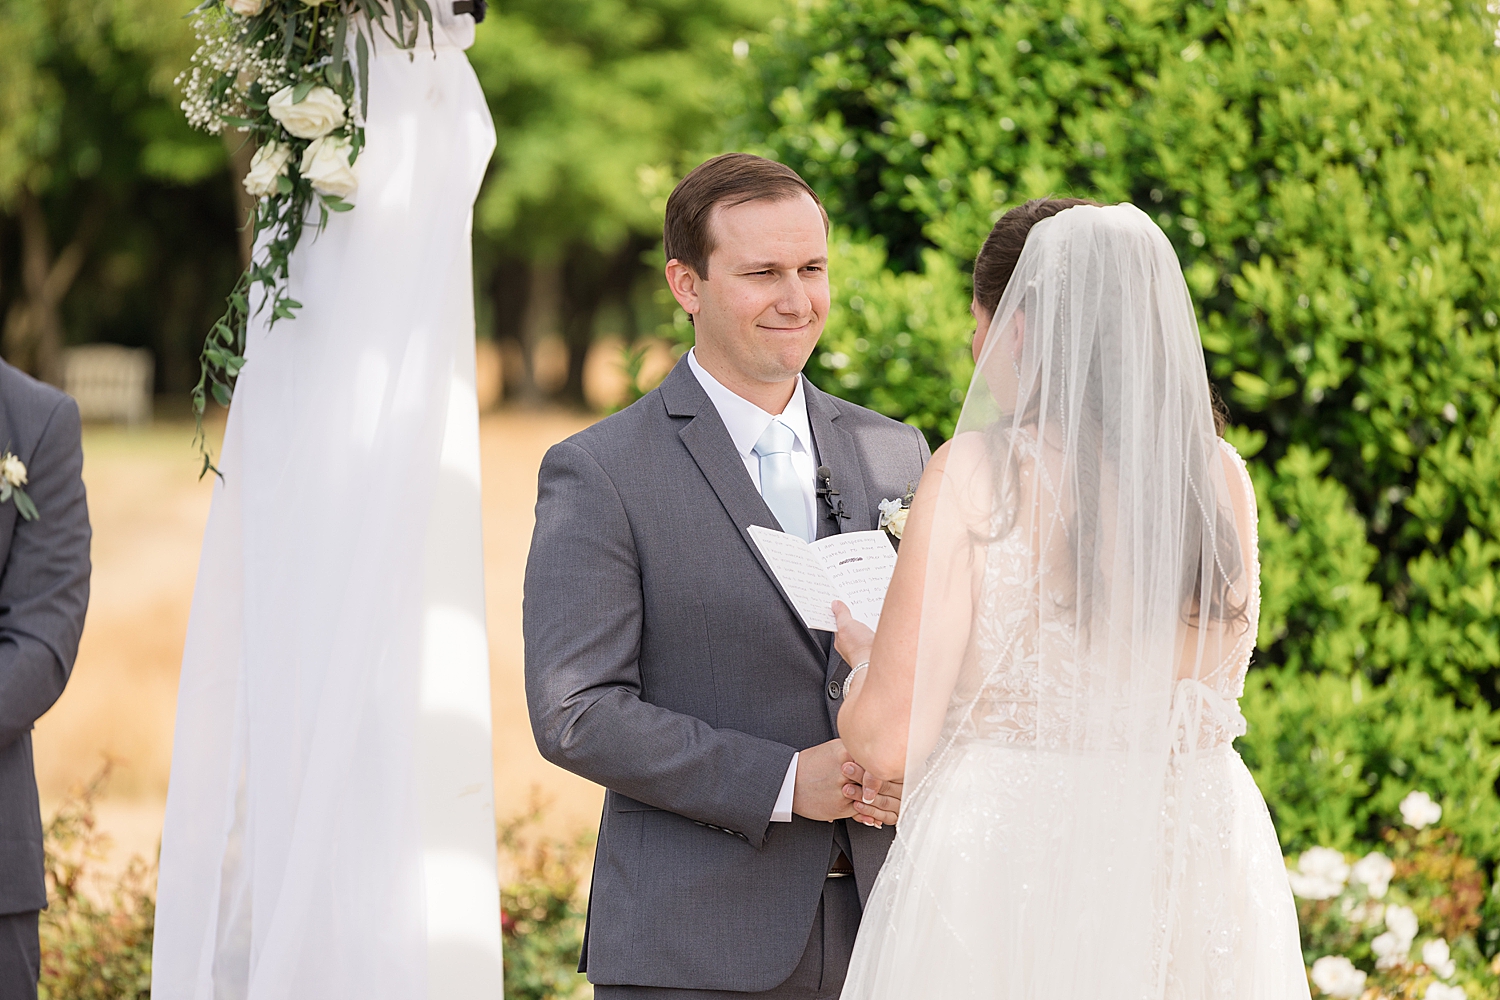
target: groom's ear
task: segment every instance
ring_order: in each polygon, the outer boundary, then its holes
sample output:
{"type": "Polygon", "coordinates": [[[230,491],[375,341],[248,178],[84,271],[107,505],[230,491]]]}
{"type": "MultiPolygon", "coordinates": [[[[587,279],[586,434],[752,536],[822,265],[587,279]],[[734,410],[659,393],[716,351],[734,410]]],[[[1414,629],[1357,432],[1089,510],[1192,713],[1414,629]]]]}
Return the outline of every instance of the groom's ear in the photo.
{"type": "Polygon", "coordinates": [[[667,262],[665,269],[666,280],[674,297],[683,310],[691,317],[701,310],[700,284],[703,280],[691,266],[676,258],[667,262]]]}

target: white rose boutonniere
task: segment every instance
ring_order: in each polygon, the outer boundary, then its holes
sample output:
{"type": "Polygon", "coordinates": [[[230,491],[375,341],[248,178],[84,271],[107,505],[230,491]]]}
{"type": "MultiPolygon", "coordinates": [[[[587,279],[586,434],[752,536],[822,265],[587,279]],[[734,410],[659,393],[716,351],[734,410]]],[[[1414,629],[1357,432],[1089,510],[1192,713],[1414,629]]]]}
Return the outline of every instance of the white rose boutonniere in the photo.
{"type": "Polygon", "coordinates": [[[28,473],[25,465],[12,452],[0,453],[0,504],[7,502],[14,502],[18,513],[26,521],[38,520],[39,515],[37,509],[23,488],[28,481],[28,473]]]}
{"type": "Polygon", "coordinates": [[[288,164],[292,157],[293,151],[290,145],[271,140],[257,150],[252,158],[249,170],[244,179],[244,188],[252,197],[261,198],[277,193],[281,177],[286,176],[288,164]]]}
{"type": "Polygon", "coordinates": [[[293,136],[306,139],[319,139],[346,123],[346,107],[344,101],[335,91],[325,86],[313,86],[300,101],[296,100],[296,87],[287,85],[269,99],[267,112],[293,136]]]}
{"type": "Polygon", "coordinates": [[[350,160],[353,145],[348,139],[329,135],[314,141],[304,152],[300,167],[301,174],[309,180],[318,193],[343,199],[354,193],[358,186],[358,179],[350,160]]]}
{"type": "Polygon", "coordinates": [[[880,514],[878,528],[885,531],[895,541],[899,542],[903,536],[914,493],[909,483],[907,492],[903,497],[882,500],[879,505],[880,514]]]}

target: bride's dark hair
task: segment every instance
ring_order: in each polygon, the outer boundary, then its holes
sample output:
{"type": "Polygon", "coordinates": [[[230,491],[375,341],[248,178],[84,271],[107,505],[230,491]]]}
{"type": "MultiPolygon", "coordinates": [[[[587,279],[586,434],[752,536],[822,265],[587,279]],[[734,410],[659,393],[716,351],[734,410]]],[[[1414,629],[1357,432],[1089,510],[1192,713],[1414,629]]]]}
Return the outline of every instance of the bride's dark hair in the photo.
{"type": "MultiPolygon", "coordinates": [[[[1082,205],[1102,207],[1098,201],[1080,198],[1055,198],[1050,196],[1031,200],[1006,212],[996,223],[982,246],[973,268],[973,292],[975,300],[986,313],[993,315],[1016,267],[1031,229],[1039,222],[1069,208],[1082,205]]],[[[1209,392],[1216,433],[1222,437],[1228,418],[1228,410],[1215,386],[1210,381],[1209,392]]]]}
{"type": "Polygon", "coordinates": [[[1044,197],[1031,200],[1004,213],[996,223],[982,246],[973,268],[973,287],[975,300],[987,313],[993,314],[1016,267],[1031,229],[1039,222],[1069,208],[1083,205],[1101,207],[1100,203],[1089,199],[1044,197]]]}
{"type": "MultiPolygon", "coordinates": [[[[1040,222],[1070,208],[1081,206],[1104,207],[1091,199],[1045,197],[1029,201],[1006,212],[995,224],[975,260],[973,271],[974,300],[985,313],[993,316],[1013,275],[1032,228],[1040,222]]],[[[1235,600],[1231,581],[1244,571],[1232,514],[1221,510],[1214,512],[1215,567],[1201,566],[1183,583],[1185,611],[1190,620],[1197,618],[1203,606],[1203,577],[1209,577],[1208,618],[1225,621],[1248,621],[1248,599],[1235,600]]],[[[1083,401],[1093,420],[1085,419],[1080,426],[1079,473],[1084,482],[1079,486],[1097,494],[1102,470],[1096,457],[1108,448],[1103,438],[1102,400],[1087,392],[1083,401]]],[[[1085,516],[1076,521],[1069,536],[1073,547],[1092,544],[1098,530],[1097,518],[1085,516]]],[[[1208,390],[1215,431],[1221,438],[1227,422],[1227,409],[1211,381],[1208,390]]],[[[990,443],[995,457],[1010,449],[998,438],[990,443]]],[[[1092,592],[1094,581],[1088,578],[1079,582],[1083,593],[1092,592]]],[[[997,487],[1003,481],[1016,482],[1014,477],[1004,477],[997,472],[997,487]]],[[[1030,401],[1033,411],[1041,396],[1037,395],[1030,401]]],[[[1006,534],[1012,525],[1006,525],[999,533],[1006,534]]],[[[1105,359],[1095,358],[1095,367],[1105,359]]]]}

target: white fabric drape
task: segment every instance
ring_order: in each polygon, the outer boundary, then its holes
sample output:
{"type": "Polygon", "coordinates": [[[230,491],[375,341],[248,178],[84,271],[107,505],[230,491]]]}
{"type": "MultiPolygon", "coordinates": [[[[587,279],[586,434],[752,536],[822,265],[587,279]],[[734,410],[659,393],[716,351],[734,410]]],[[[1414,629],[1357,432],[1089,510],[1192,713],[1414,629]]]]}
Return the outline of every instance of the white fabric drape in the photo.
{"type": "Polygon", "coordinates": [[[869,901],[844,992],[845,1000],[942,997],[946,1000],[1284,1000],[1308,995],[1291,895],[1267,809],[1231,743],[1245,725],[1237,707],[1258,614],[1254,498],[1237,455],[1215,436],[1204,361],[1191,302],[1170,242],[1143,212],[1123,206],[1071,208],[1034,226],[993,319],[938,488],[918,645],[904,809],[893,848],[869,901]]]}
{"type": "Polygon", "coordinates": [[[369,118],[354,211],[332,217],[321,235],[308,230],[293,259],[290,295],[303,304],[295,321],[251,324],[246,364],[231,408],[185,648],[158,894],[152,995],[162,1000],[400,1000],[499,996],[501,975],[486,638],[484,621],[470,245],[471,208],[495,141],[487,106],[463,50],[472,40],[472,21],[443,13],[433,41],[410,54],[379,44],[370,65],[369,118]]]}

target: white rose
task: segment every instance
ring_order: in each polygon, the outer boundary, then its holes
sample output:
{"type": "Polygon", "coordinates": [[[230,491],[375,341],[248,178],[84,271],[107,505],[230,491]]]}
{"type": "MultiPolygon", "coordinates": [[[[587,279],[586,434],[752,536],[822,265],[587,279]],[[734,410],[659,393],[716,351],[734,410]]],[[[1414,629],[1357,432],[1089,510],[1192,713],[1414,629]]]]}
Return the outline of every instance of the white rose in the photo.
{"type": "Polygon", "coordinates": [[[1352,923],[1364,926],[1375,926],[1383,923],[1384,906],[1373,900],[1367,899],[1356,904],[1354,900],[1346,897],[1342,902],[1341,909],[1346,919],[1352,923]]]}
{"type": "Polygon", "coordinates": [[[1442,814],[1441,806],[1434,802],[1425,791],[1412,791],[1400,803],[1399,809],[1405,822],[1416,829],[1420,830],[1439,821],[1442,814]]]}
{"type": "Polygon", "coordinates": [[[1403,965],[1408,958],[1411,942],[1390,931],[1387,931],[1375,937],[1370,944],[1377,959],[1376,966],[1378,970],[1385,971],[1403,965]]]}
{"type": "Polygon", "coordinates": [[[224,6],[234,13],[248,17],[258,15],[263,9],[267,0],[224,0],[224,6]]]}
{"type": "Polygon", "coordinates": [[[900,540],[904,532],[909,509],[905,508],[901,499],[887,499],[881,501],[879,505],[880,513],[878,527],[888,531],[894,539],[900,540]]]}
{"type": "Polygon", "coordinates": [[[1343,891],[1351,870],[1342,853],[1332,848],[1314,847],[1300,854],[1297,871],[1287,873],[1294,895],[1304,898],[1316,900],[1333,898],[1343,891]]]}
{"type": "Polygon", "coordinates": [[[1387,856],[1380,852],[1371,852],[1354,864],[1351,870],[1352,879],[1366,887],[1370,896],[1376,899],[1383,898],[1389,888],[1389,884],[1394,874],[1394,864],[1387,856]]]}
{"type": "Polygon", "coordinates": [[[286,173],[286,169],[293,152],[290,145],[272,140],[259,148],[252,158],[250,168],[243,181],[245,189],[252,197],[260,198],[276,193],[278,179],[286,173]]]}
{"type": "Polygon", "coordinates": [[[291,134],[300,138],[316,139],[345,124],[346,108],[342,98],[330,88],[323,86],[313,87],[301,102],[293,103],[294,86],[287,86],[271,97],[268,103],[269,113],[291,134]]]}
{"type": "Polygon", "coordinates": [[[1314,983],[1323,993],[1340,1000],[1353,1000],[1361,995],[1364,990],[1367,974],[1356,968],[1348,958],[1341,956],[1325,956],[1318,959],[1312,966],[1311,977],[1314,983]]]}
{"type": "Polygon", "coordinates": [[[347,138],[326,136],[312,142],[304,153],[300,167],[301,174],[310,181],[317,192],[342,198],[350,196],[358,188],[358,179],[354,169],[348,160],[353,146],[347,138]]]}
{"type": "Polygon", "coordinates": [[[1417,936],[1419,929],[1418,920],[1413,910],[1408,907],[1391,905],[1387,907],[1385,913],[1385,922],[1387,929],[1406,942],[1405,947],[1409,948],[1411,943],[1417,936]]]}
{"type": "Polygon", "coordinates": [[[26,467],[15,455],[7,453],[0,458],[0,481],[13,488],[25,486],[28,480],[28,475],[26,467]]]}
{"type": "Polygon", "coordinates": [[[909,509],[902,508],[891,514],[887,527],[888,532],[896,539],[899,540],[903,537],[905,527],[909,513],[909,509]]]}
{"type": "Polygon", "coordinates": [[[1460,985],[1450,985],[1439,982],[1434,982],[1429,984],[1423,995],[1424,1000],[1467,1000],[1467,994],[1465,988],[1460,985]]]}
{"type": "Polygon", "coordinates": [[[1439,979],[1450,979],[1456,971],[1456,966],[1451,957],[1449,945],[1444,939],[1431,939],[1423,944],[1421,953],[1423,963],[1427,965],[1439,979]]]}

